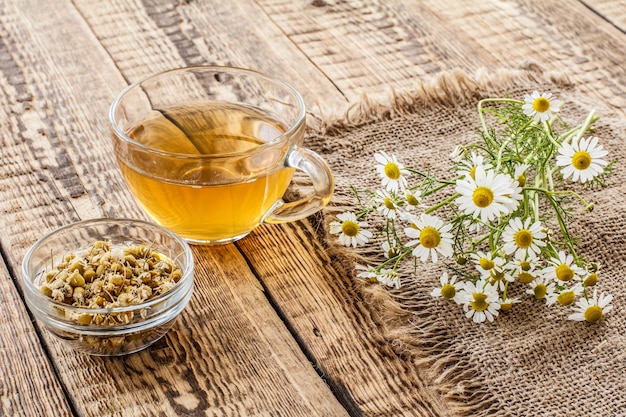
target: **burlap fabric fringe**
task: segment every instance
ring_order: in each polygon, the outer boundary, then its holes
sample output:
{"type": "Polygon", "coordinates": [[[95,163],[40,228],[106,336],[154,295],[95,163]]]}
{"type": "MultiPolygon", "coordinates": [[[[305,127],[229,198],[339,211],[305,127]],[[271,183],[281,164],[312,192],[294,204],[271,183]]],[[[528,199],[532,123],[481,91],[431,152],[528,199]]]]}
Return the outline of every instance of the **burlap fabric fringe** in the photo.
{"type": "MultiPolygon", "coordinates": [[[[381,316],[386,326],[383,330],[397,352],[410,360],[440,394],[455,416],[609,416],[626,415],[626,286],[623,281],[626,274],[626,172],[623,168],[626,157],[623,141],[626,136],[626,121],[603,103],[590,100],[579,94],[565,76],[543,72],[535,65],[524,69],[479,73],[472,77],[457,71],[442,74],[410,91],[394,92],[388,101],[374,102],[366,97],[352,106],[339,118],[325,120],[310,131],[306,145],[324,155],[336,175],[336,195],[325,216],[327,224],[336,213],[353,207],[355,201],[350,192],[350,186],[377,188],[381,184],[374,168],[373,153],[382,150],[397,155],[405,165],[430,169],[441,176],[450,178],[449,156],[455,145],[476,141],[479,123],[476,108],[478,99],[505,95],[520,97],[535,90],[550,91],[564,102],[563,117],[572,124],[582,122],[590,109],[594,109],[602,116],[594,133],[613,158],[621,161],[607,188],[589,194],[597,206],[593,213],[580,213],[572,227],[573,234],[582,238],[578,246],[580,254],[602,264],[599,288],[614,295],[614,311],[599,324],[594,325],[566,320],[571,309],[546,305],[525,295],[510,313],[501,314],[494,323],[478,325],[465,318],[459,306],[429,296],[443,270],[441,265],[421,264],[417,278],[406,275],[399,290],[384,288],[377,284],[361,283],[365,299],[381,316]]],[[[378,243],[356,250],[341,248],[332,236],[327,236],[330,251],[343,263],[342,269],[353,272],[355,262],[366,263],[380,258],[378,243]]]]}

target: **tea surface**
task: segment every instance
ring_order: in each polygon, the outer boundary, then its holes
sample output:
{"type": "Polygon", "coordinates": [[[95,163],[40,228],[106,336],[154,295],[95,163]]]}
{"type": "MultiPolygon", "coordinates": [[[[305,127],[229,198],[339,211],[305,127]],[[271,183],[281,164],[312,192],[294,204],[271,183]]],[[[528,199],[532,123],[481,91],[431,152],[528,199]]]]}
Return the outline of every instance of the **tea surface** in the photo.
{"type": "MultiPolygon", "coordinates": [[[[197,241],[217,241],[240,237],[248,233],[261,222],[263,217],[283,195],[291,179],[293,169],[284,169],[282,163],[275,165],[276,151],[258,154],[253,158],[219,158],[215,161],[198,159],[181,164],[180,158],[162,158],[154,163],[144,160],[149,154],[143,154],[141,163],[130,162],[119,154],[118,159],[123,173],[132,192],[143,207],[157,222],[190,240],[197,241]]],[[[284,126],[254,109],[227,103],[211,102],[153,111],[128,131],[129,137],[149,147],[173,153],[190,155],[225,155],[248,150],[275,139],[286,130],[284,126]]]]}

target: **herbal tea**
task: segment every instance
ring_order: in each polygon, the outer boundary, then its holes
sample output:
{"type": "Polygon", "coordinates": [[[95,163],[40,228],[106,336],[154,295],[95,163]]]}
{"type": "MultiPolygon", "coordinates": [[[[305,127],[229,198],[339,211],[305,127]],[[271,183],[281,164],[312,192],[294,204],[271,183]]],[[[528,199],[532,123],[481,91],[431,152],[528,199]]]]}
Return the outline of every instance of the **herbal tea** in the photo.
{"type": "Polygon", "coordinates": [[[201,159],[197,157],[204,155],[214,156],[246,151],[273,140],[287,130],[284,126],[253,108],[221,102],[203,102],[153,111],[127,131],[129,137],[151,148],[178,154],[152,161],[149,153],[138,153],[133,157],[117,155],[121,169],[133,194],[148,213],[159,223],[189,240],[215,242],[233,240],[248,233],[261,222],[263,217],[283,195],[291,179],[293,169],[283,168],[281,151],[275,150],[244,158],[233,156],[201,159]]]}

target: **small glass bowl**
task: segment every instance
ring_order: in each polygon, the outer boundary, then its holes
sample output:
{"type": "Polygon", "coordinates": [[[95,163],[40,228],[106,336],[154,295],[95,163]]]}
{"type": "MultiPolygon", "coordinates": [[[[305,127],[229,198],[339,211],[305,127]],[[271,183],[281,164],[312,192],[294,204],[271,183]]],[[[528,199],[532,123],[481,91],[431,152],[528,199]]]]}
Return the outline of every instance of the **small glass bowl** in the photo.
{"type": "Polygon", "coordinates": [[[194,260],[189,246],[183,239],[158,225],[138,220],[101,218],[83,221],[66,226],[49,233],[36,242],[27,252],[22,263],[22,284],[27,305],[35,317],[52,334],[79,351],[98,356],[116,356],[128,354],[144,349],[158,340],[171,328],[175,320],[188,303],[193,292],[194,270],[194,260]],[[166,292],[140,304],[110,308],[95,308],[77,307],[56,301],[40,292],[40,285],[51,265],[69,253],[80,254],[92,246],[97,241],[107,241],[113,246],[145,245],[153,251],[165,255],[180,267],[182,276],[174,286],[166,292]],[[126,316],[132,317],[129,323],[113,325],[81,324],[75,317],[94,314],[126,316]]]}

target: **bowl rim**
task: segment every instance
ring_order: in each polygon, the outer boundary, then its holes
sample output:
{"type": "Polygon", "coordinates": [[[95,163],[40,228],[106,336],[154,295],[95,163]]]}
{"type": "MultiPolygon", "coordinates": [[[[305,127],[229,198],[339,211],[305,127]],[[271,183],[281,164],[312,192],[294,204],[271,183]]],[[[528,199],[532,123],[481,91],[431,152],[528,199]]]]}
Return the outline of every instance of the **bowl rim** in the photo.
{"type": "MultiPolygon", "coordinates": [[[[43,306],[47,305],[64,309],[70,312],[92,314],[110,314],[141,310],[166,301],[189,286],[193,287],[195,263],[190,246],[184,239],[173,232],[155,223],[139,219],[125,218],[114,218],[100,217],[70,223],[48,232],[31,245],[23,257],[21,265],[21,280],[24,284],[26,293],[26,300],[34,309],[41,310],[37,303],[43,306]],[[40,271],[31,278],[27,270],[28,261],[36,250],[50,237],[69,229],[108,223],[114,224],[134,223],[143,228],[152,228],[174,239],[182,247],[185,260],[186,267],[180,280],[166,292],[142,303],[125,306],[105,308],[99,308],[79,307],[59,302],[41,293],[34,282],[38,275],[44,273],[45,269],[40,271]]],[[[117,326],[97,326],[104,328],[113,328],[117,326]]],[[[92,325],[87,324],[86,328],[92,325]]]]}

